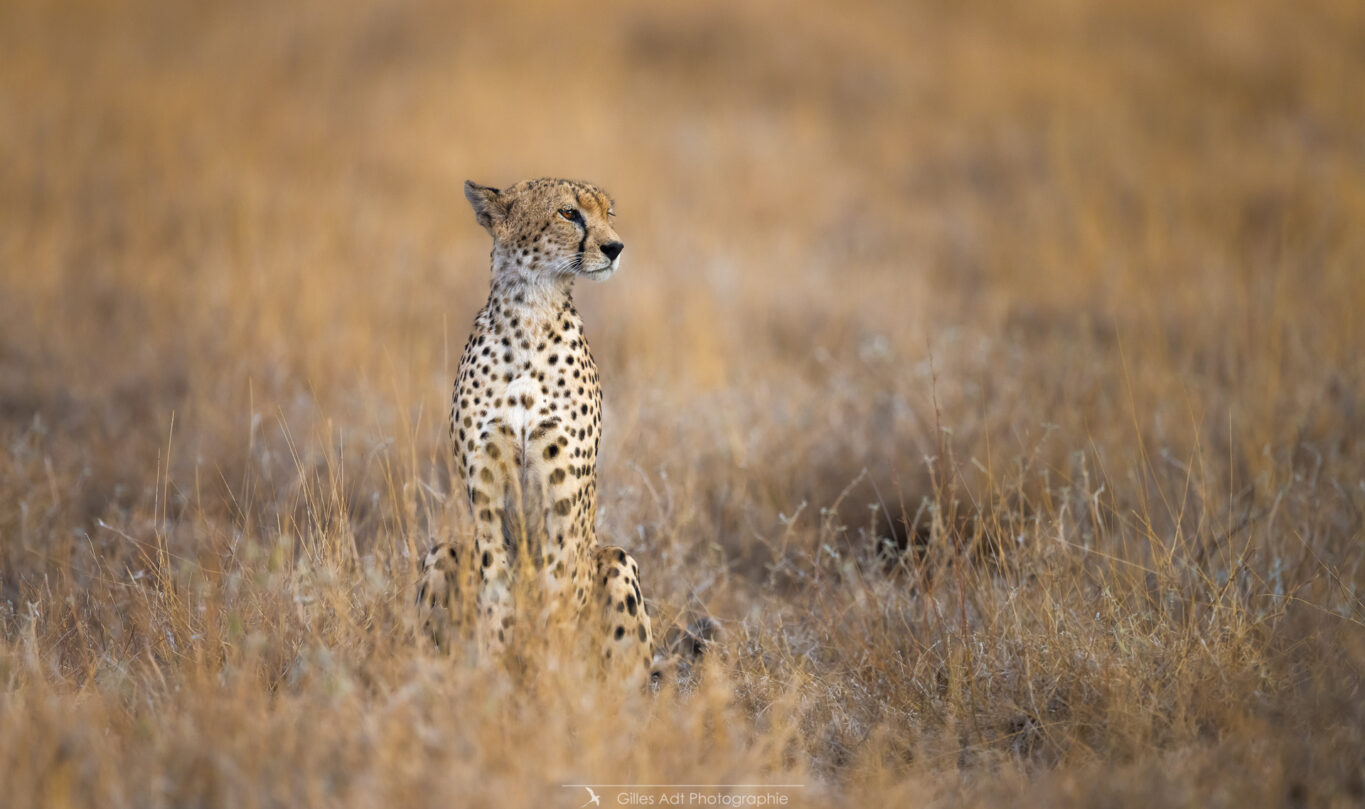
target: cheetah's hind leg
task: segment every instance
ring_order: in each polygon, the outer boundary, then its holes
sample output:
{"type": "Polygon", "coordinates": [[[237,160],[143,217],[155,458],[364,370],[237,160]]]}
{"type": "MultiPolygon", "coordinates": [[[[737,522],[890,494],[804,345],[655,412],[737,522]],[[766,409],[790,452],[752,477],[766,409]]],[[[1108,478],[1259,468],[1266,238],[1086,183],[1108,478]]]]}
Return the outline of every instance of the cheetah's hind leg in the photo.
{"type": "Polygon", "coordinates": [[[653,654],[653,639],[650,619],[646,612],[639,582],[638,563],[620,547],[602,546],[595,549],[595,559],[597,602],[601,611],[600,627],[603,637],[601,647],[604,667],[609,677],[629,687],[642,686],[649,675],[653,654]]]}
{"type": "Polygon", "coordinates": [[[468,592],[468,587],[462,587],[463,572],[460,555],[454,544],[438,543],[429,550],[422,562],[416,598],[419,637],[427,639],[438,648],[447,650],[454,641],[463,611],[463,594],[468,592]]]}

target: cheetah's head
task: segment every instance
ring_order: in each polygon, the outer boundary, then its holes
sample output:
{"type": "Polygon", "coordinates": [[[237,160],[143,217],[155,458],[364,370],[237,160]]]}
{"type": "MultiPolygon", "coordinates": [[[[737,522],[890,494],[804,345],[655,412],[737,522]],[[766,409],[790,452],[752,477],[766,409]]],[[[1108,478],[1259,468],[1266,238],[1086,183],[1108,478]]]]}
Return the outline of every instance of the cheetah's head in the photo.
{"type": "Polygon", "coordinates": [[[510,269],[529,277],[570,278],[580,276],[600,281],[610,277],[619,266],[619,256],[624,247],[610,221],[614,214],[612,201],[604,191],[588,183],[555,179],[539,179],[522,182],[503,190],[466,181],[465,194],[474,210],[477,220],[494,238],[494,270],[510,269]]]}

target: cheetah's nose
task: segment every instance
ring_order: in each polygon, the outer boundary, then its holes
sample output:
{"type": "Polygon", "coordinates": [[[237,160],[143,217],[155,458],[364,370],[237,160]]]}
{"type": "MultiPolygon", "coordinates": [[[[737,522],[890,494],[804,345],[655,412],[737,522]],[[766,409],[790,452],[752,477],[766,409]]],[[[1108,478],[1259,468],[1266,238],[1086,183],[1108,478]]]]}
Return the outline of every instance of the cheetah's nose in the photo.
{"type": "Polygon", "coordinates": [[[624,243],[617,241],[601,245],[600,249],[609,259],[614,261],[624,248],[624,243]]]}

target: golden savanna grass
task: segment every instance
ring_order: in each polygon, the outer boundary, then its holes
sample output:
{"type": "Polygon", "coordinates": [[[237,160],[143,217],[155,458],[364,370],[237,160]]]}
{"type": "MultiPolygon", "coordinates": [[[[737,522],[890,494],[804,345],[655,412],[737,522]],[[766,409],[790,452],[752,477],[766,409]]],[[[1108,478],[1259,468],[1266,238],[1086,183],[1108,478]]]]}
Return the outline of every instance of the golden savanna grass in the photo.
{"type": "Polygon", "coordinates": [[[1365,327],[1365,5],[1349,0],[1292,3],[1038,0],[1030,3],[750,2],[513,4],[400,2],[192,3],[8,0],[0,11],[0,802],[9,806],[580,806],[578,783],[785,783],[792,806],[1342,806],[1365,802],[1365,327]],[[486,295],[488,242],[461,196],[464,179],[499,185],[542,174],[588,179],[612,191],[626,248],[617,277],[576,292],[606,389],[599,534],[637,555],[658,633],[709,613],[725,633],[685,687],[638,695],[533,663],[490,671],[416,643],[410,606],[420,553],[470,527],[448,466],[446,398],[469,322],[486,295]]]}

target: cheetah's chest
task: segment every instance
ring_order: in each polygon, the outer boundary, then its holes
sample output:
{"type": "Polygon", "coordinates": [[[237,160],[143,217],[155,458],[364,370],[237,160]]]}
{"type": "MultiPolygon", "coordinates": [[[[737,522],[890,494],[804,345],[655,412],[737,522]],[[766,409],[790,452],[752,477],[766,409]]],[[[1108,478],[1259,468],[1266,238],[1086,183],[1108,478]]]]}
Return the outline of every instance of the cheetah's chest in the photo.
{"type": "Polygon", "coordinates": [[[492,429],[514,439],[522,463],[535,463],[522,452],[538,437],[550,431],[586,445],[567,452],[573,458],[593,459],[600,425],[600,398],[596,370],[577,318],[563,313],[536,318],[525,314],[497,317],[486,311],[476,323],[476,330],[462,360],[452,413],[452,427],[460,454],[468,460],[492,429]]]}
{"type": "Polygon", "coordinates": [[[535,376],[526,374],[514,377],[507,385],[504,396],[506,405],[495,415],[517,436],[519,445],[524,448],[531,433],[540,422],[549,416],[549,407],[540,403],[542,392],[542,385],[535,376]]]}

